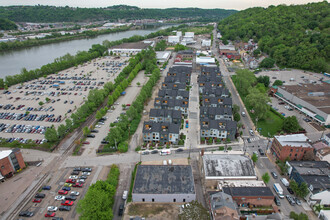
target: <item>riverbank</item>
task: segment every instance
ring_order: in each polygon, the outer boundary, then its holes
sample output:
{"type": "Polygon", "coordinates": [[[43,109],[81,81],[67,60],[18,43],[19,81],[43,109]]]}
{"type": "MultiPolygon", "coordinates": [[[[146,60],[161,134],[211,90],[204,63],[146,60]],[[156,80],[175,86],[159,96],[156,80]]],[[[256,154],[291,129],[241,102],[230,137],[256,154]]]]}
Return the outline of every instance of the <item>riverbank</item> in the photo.
{"type": "Polygon", "coordinates": [[[0,52],[4,52],[21,49],[37,46],[54,43],[79,39],[92,38],[101,35],[120,32],[126,31],[130,30],[132,26],[124,26],[119,28],[111,29],[107,29],[95,31],[93,30],[89,30],[71,35],[70,34],[62,35],[59,33],[52,33],[52,35],[48,36],[44,37],[46,38],[28,40],[20,41],[19,40],[7,42],[1,42],[0,45],[0,52]]]}

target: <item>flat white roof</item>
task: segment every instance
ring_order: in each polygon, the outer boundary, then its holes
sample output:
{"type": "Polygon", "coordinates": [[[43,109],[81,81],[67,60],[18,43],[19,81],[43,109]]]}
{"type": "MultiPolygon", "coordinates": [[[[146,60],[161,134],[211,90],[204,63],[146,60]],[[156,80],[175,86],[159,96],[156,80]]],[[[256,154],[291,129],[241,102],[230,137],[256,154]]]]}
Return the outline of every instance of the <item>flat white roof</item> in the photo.
{"type": "Polygon", "coordinates": [[[168,58],[170,56],[171,52],[169,51],[158,51],[157,50],[156,55],[157,60],[164,59],[164,60],[168,58]]]}
{"type": "Polygon", "coordinates": [[[3,150],[5,151],[0,151],[0,160],[8,156],[9,156],[12,151],[13,150],[3,150]]]}
{"type": "Polygon", "coordinates": [[[287,146],[302,147],[312,147],[308,141],[309,140],[307,136],[304,134],[290,134],[292,135],[287,135],[275,136],[275,137],[282,146],[289,145],[287,146]]]}
{"type": "Polygon", "coordinates": [[[196,57],[196,63],[215,63],[215,58],[209,57],[196,57]]]}

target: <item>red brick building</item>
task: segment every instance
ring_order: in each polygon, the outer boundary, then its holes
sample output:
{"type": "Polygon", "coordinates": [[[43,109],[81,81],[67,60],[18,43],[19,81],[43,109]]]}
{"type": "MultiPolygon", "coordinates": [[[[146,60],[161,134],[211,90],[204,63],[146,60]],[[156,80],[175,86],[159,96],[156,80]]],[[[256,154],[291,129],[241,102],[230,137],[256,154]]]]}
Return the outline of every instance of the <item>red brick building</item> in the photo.
{"type": "Polygon", "coordinates": [[[25,163],[21,154],[20,149],[16,148],[17,149],[10,150],[0,151],[0,172],[2,176],[8,178],[10,177],[19,170],[25,168],[25,163]]]}
{"type": "Polygon", "coordinates": [[[274,136],[274,138],[273,142],[271,146],[271,153],[278,159],[284,161],[284,160],[289,157],[291,161],[292,160],[302,160],[305,154],[310,151],[313,151],[313,148],[309,142],[309,141],[308,137],[304,134],[293,134],[291,135],[274,136]]]}
{"type": "Polygon", "coordinates": [[[272,205],[274,201],[274,196],[270,188],[268,187],[223,187],[223,191],[227,194],[232,196],[232,199],[236,202],[239,207],[258,207],[265,206],[272,207],[272,205]]]}

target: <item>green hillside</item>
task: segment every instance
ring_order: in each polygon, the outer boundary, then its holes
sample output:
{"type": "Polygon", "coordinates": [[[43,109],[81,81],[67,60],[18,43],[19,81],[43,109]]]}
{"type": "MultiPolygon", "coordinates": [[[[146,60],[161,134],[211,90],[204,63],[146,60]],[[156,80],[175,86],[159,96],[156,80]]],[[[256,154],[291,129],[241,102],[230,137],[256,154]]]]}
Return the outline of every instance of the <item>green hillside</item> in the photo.
{"type": "Polygon", "coordinates": [[[219,22],[219,28],[225,40],[241,40],[246,41],[251,38],[258,42],[261,50],[269,55],[276,60],[277,65],[281,66],[311,70],[318,72],[330,71],[329,63],[330,51],[330,12],[329,3],[325,1],[318,3],[312,3],[304,5],[294,5],[288,6],[282,5],[276,6],[271,6],[267,8],[251,8],[237,13],[219,22]]]}
{"type": "Polygon", "coordinates": [[[156,19],[173,18],[199,18],[202,20],[218,20],[226,17],[236,12],[235,10],[215,9],[185,8],[154,9],[141,9],[141,8],[123,5],[118,5],[105,8],[79,8],[67,7],[43,6],[37,5],[39,6],[12,6],[0,7],[0,18],[6,18],[18,22],[71,22],[94,21],[108,20],[127,19],[139,19],[152,18],[156,19]]]}
{"type": "Polygon", "coordinates": [[[0,18],[0,30],[15,30],[17,29],[17,25],[14,22],[7,19],[0,18]]]}

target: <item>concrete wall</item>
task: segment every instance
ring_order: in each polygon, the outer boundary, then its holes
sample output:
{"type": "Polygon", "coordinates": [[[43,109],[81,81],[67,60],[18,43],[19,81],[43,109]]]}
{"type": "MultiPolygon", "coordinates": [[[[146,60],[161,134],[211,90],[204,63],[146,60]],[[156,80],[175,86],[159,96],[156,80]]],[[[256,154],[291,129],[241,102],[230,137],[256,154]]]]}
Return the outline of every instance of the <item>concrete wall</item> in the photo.
{"type": "Polygon", "coordinates": [[[181,203],[182,202],[190,202],[194,200],[196,200],[196,194],[142,194],[132,193],[132,201],[134,202],[166,202],[166,203],[170,202],[174,202],[174,200],[175,198],[175,202],[181,203]]]}

